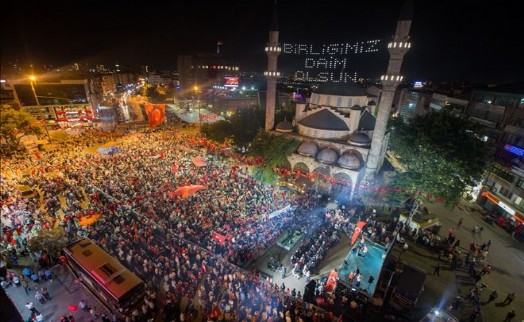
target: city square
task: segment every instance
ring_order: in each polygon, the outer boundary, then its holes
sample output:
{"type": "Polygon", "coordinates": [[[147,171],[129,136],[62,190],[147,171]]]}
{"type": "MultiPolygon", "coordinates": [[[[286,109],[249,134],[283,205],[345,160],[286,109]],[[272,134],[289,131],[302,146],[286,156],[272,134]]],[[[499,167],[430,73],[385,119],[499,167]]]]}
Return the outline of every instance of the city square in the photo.
{"type": "MultiPolygon", "coordinates": [[[[144,65],[139,73],[123,63],[111,67],[76,63],[66,68],[43,68],[2,59],[2,103],[0,117],[0,204],[1,210],[0,281],[0,320],[5,321],[410,321],[517,321],[524,318],[524,208],[520,204],[524,195],[524,148],[521,144],[524,95],[520,81],[481,86],[416,81],[402,73],[414,56],[422,57],[416,46],[420,36],[411,23],[439,7],[408,0],[397,2],[386,39],[367,35],[358,41],[325,39],[320,43],[279,39],[290,29],[280,13],[299,9],[287,4],[265,4],[265,44],[256,50],[266,55],[264,73],[239,71],[240,63],[222,53],[228,48],[219,39],[215,53],[177,52],[177,72],[157,74],[144,65]],[[354,68],[360,64],[372,68],[360,74],[354,68]],[[380,56],[387,57],[387,64],[378,64],[380,56]]],[[[256,5],[237,8],[249,17],[256,5]]],[[[340,4],[326,3],[317,7],[331,10],[340,4]]],[[[1,38],[16,43],[10,30],[1,38]]]]}

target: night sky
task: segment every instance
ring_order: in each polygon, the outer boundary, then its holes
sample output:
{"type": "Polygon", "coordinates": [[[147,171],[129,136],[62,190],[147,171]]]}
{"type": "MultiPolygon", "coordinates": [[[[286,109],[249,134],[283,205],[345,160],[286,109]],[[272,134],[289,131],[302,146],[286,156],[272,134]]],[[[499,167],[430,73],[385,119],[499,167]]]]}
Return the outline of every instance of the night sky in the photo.
{"type": "MultiPolygon", "coordinates": [[[[1,62],[16,60],[60,66],[76,62],[111,65],[115,63],[134,65],[148,65],[154,69],[176,70],[176,56],[182,53],[215,52],[218,39],[224,41],[223,53],[238,64],[243,71],[264,71],[267,63],[264,51],[273,4],[272,0],[188,1],[140,1],[136,4],[126,1],[5,1],[2,5],[1,22],[1,62]]],[[[490,82],[509,82],[522,81],[524,73],[522,50],[518,50],[524,36],[524,29],[518,1],[482,1],[416,0],[411,31],[413,46],[404,59],[403,74],[410,80],[490,82]]],[[[328,0],[316,1],[278,0],[278,17],[281,42],[313,44],[350,43],[375,39],[382,40],[378,53],[350,57],[349,70],[356,70],[360,76],[374,78],[385,72],[388,56],[384,46],[394,33],[397,18],[404,0],[374,1],[342,1],[328,0]]],[[[279,61],[279,69],[286,72],[302,69],[305,57],[282,55],[279,61]]]]}

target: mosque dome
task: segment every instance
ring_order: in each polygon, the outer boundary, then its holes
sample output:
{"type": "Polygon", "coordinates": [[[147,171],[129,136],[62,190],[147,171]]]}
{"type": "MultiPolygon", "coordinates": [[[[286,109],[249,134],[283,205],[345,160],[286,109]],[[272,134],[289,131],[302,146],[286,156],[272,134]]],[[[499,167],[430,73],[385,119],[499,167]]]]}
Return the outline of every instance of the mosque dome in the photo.
{"type": "Polygon", "coordinates": [[[352,106],[351,109],[352,110],[361,110],[364,108],[359,105],[356,104],[352,106]]]}
{"type": "Polygon", "coordinates": [[[338,158],[338,156],[337,152],[330,148],[326,148],[319,152],[319,153],[317,157],[317,160],[322,163],[328,164],[332,164],[336,162],[338,158]]]}
{"type": "Polygon", "coordinates": [[[320,84],[316,92],[320,94],[328,95],[347,96],[366,96],[364,90],[355,83],[327,82],[323,82],[325,83],[320,84]]]}
{"type": "Polygon", "coordinates": [[[293,127],[291,123],[286,120],[285,120],[278,123],[275,129],[279,132],[289,133],[293,131],[293,127]]]}
{"type": "Polygon", "coordinates": [[[364,133],[360,132],[355,132],[351,134],[348,140],[348,143],[351,144],[359,146],[365,146],[370,144],[371,142],[371,138],[370,140],[369,136],[364,133]]]}
{"type": "Polygon", "coordinates": [[[376,106],[376,102],[372,100],[368,102],[368,106],[376,106]]]}
{"type": "Polygon", "coordinates": [[[318,146],[315,144],[311,142],[303,142],[299,147],[297,151],[298,154],[313,157],[315,157],[318,152],[318,146]]]}
{"type": "Polygon", "coordinates": [[[340,117],[336,115],[328,109],[323,109],[318,112],[307,116],[299,122],[303,126],[315,129],[337,131],[348,131],[349,129],[347,125],[340,117]]]}
{"type": "Polygon", "coordinates": [[[354,153],[350,151],[345,151],[340,157],[337,162],[340,167],[348,169],[355,170],[359,169],[362,163],[359,157],[354,153]]]}

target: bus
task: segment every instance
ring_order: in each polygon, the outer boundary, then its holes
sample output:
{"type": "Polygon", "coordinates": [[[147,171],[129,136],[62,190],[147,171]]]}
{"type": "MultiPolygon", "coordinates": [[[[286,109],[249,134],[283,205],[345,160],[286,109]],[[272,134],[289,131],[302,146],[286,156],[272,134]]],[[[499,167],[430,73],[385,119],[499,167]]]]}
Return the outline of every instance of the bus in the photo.
{"type": "Polygon", "coordinates": [[[126,309],[131,307],[144,297],[145,291],[145,283],[137,276],[125,267],[117,260],[88,238],[83,238],[72,243],[64,248],[64,253],[67,265],[80,283],[84,285],[106,308],[113,312],[119,309],[126,309]]]}

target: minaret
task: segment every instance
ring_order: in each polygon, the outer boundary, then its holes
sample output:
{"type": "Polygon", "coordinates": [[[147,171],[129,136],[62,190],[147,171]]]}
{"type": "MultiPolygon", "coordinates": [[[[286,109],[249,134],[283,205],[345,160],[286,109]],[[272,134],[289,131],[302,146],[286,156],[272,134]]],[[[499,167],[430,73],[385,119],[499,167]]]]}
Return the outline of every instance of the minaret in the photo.
{"type": "Polygon", "coordinates": [[[370,151],[367,159],[365,175],[364,179],[369,182],[373,182],[379,168],[382,164],[387,143],[384,139],[395,93],[397,87],[403,78],[400,73],[403,58],[411,46],[409,33],[412,20],[413,3],[411,0],[407,0],[400,14],[397,24],[395,35],[388,44],[388,49],[390,56],[386,75],[381,75],[381,81],[383,88],[382,95],[379,104],[379,108],[372,139],[370,151]]]}
{"type": "Polygon", "coordinates": [[[281,46],[280,48],[278,39],[279,33],[277,19],[276,2],[275,0],[274,10],[270,24],[269,41],[265,49],[268,59],[268,69],[264,73],[267,79],[266,106],[265,128],[266,132],[272,130],[274,126],[275,114],[276,92],[276,88],[277,80],[280,74],[277,70],[277,61],[278,57],[281,52],[281,46]]]}

